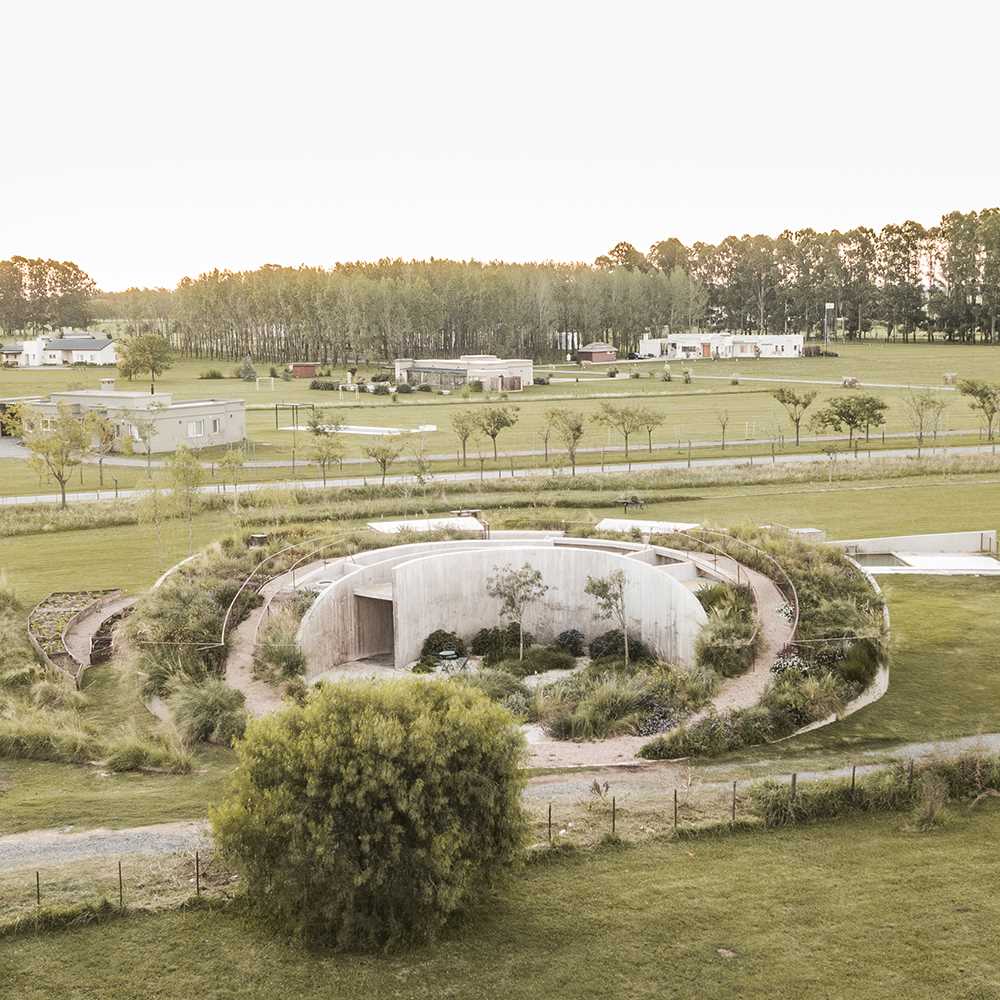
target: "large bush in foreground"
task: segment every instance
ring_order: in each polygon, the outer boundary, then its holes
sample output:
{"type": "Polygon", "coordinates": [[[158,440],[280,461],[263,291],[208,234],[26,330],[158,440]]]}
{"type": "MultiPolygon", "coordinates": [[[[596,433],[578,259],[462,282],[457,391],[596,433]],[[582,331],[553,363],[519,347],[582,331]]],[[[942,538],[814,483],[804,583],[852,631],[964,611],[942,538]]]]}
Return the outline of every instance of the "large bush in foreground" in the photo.
{"type": "Polygon", "coordinates": [[[399,681],[378,683],[341,683],[321,687],[305,702],[251,724],[237,750],[240,761],[227,797],[211,817],[218,845],[243,875],[248,899],[257,914],[280,929],[308,941],[343,948],[385,947],[432,936],[454,912],[478,899],[517,856],[525,829],[520,799],[523,782],[519,766],[523,743],[507,712],[470,687],[445,681],[399,681]]]}

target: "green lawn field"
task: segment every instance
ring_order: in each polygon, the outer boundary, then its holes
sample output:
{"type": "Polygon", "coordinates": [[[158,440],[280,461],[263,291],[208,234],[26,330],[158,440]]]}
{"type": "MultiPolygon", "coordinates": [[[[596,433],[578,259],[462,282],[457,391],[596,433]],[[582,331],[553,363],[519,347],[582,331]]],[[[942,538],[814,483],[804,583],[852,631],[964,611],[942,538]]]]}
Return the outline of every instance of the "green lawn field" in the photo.
{"type": "MultiPolygon", "coordinates": [[[[662,364],[620,364],[619,369],[641,371],[643,378],[607,380],[601,368],[585,369],[566,377],[581,380],[534,387],[506,398],[413,393],[393,403],[369,394],[339,400],[339,393],[310,390],[308,380],[277,381],[273,390],[232,379],[202,380],[197,376],[213,366],[229,373],[232,367],[209,361],[180,361],[157,381],[158,389],[179,399],[242,398],[248,404],[247,431],[256,459],[290,460],[294,448],[300,461],[307,447],[304,435],[292,433],[292,410],[274,412],[275,403],[310,403],[329,412],[331,418],[347,425],[410,428],[430,424],[436,429],[421,436],[428,454],[455,455],[459,446],[451,428],[451,416],[464,409],[503,403],[519,406],[518,424],[498,437],[500,450],[514,452],[543,448],[545,412],[553,406],[571,406],[589,417],[598,411],[602,399],[644,401],[663,418],[663,425],[653,433],[654,443],[663,447],[694,441],[717,441],[721,438],[720,414],[728,414],[727,439],[734,444],[747,439],[792,439],[793,432],[781,407],[769,395],[780,384],[746,381],[747,376],[797,380],[839,381],[845,374],[888,384],[942,383],[944,373],[1000,380],[1000,349],[983,346],[931,345],[872,345],[838,345],[839,358],[806,358],[792,361],[722,362],[700,361],[691,364],[695,382],[687,386],[679,377],[681,366],[674,362],[675,380],[668,384],[658,379],[662,364]],[[734,375],[745,377],[738,386],[730,383],[734,375]]],[[[0,370],[0,397],[27,395],[90,385],[109,373],[103,369],[32,371],[5,369],[0,370]]],[[[979,420],[957,393],[949,391],[941,431],[978,433],[979,420]]],[[[904,400],[906,389],[870,389],[888,402],[886,433],[911,431],[904,400]]],[[[591,423],[580,446],[590,448],[622,444],[620,437],[591,423]]],[[[344,443],[348,457],[357,457],[378,438],[346,433],[344,443]]],[[[838,386],[814,385],[819,394],[814,410],[830,397],[845,392],[838,386]]],[[[473,444],[470,455],[492,455],[492,444],[486,438],[473,444]]],[[[118,388],[143,388],[145,382],[120,382],[118,388]]],[[[638,453],[646,438],[642,431],[633,439],[638,453]]],[[[299,411],[301,425],[310,411],[299,411]]],[[[0,496],[7,492],[0,481],[0,496]]]]}
{"type": "Polygon", "coordinates": [[[188,910],[0,941],[1,995],[22,1000],[188,999],[276,1000],[282,998],[504,998],[566,997],[575,1000],[701,998],[883,1000],[888,997],[916,1000],[996,1000],[1000,995],[1000,902],[994,888],[995,844],[1000,834],[1000,807],[989,801],[972,811],[955,806],[946,825],[927,833],[915,833],[906,816],[871,817],[801,828],[657,843],[554,858],[520,871],[498,899],[465,916],[434,945],[390,956],[339,956],[304,950],[269,936],[233,912],[188,910]]]}

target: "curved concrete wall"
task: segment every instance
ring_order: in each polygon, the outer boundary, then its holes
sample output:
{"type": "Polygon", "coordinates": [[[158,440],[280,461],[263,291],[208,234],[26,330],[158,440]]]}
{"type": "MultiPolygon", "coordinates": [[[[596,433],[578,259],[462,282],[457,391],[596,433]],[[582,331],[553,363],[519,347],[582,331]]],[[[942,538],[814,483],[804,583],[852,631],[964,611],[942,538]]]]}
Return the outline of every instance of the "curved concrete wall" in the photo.
{"type": "Polygon", "coordinates": [[[696,597],[671,575],[641,561],[612,552],[580,547],[549,546],[541,548],[512,545],[424,556],[399,563],[393,568],[395,660],[398,666],[416,659],[425,636],[441,627],[468,637],[479,629],[499,623],[499,603],[486,594],[486,583],[496,566],[528,564],[539,571],[550,589],[543,599],[526,611],[524,626],[544,642],[566,629],[577,628],[589,638],[616,626],[595,616],[596,604],[584,591],[588,576],[601,577],[620,569],[626,574],[626,602],[631,629],[666,661],[693,665],[696,635],[708,619],[696,597]]]}

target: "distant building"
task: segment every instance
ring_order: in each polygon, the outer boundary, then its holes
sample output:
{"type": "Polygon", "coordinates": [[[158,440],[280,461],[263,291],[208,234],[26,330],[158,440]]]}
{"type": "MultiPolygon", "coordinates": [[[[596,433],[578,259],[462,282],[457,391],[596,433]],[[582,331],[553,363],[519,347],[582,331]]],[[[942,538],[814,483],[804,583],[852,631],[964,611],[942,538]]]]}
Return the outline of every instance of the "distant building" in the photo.
{"type": "Polygon", "coordinates": [[[671,334],[660,338],[645,338],[640,340],[638,351],[640,357],[664,358],[670,360],[719,359],[796,358],[803,356],[804,338],[801,334],[777,335],[715,333],[671,334]]]}
{"type": "Polygon", "coordinates": [[[600,342],[590,342],[577,350],[577,360],[581,362],[598,363],[614,362],[617,358],[617,349],[608,343],[600,342]]]}
{"type": "Polygon", "coordinates": [[[123,442],[128,438],[136,451],[145,453],[142,435],[147,420],[151,427],[151,453],[173,452],[182,444],[193,450],[221,445],[232,445],[244,440],[246,434],[245,401],[216,399],[174,402],[171,394],[136,391],[119,391],[102,389],[70,390],[51,393],[48,397],[29,404],[29,410],[40,417],[43,428],[58,412],[60,404],[68,405],[73,413],[81,417],[92,411],[101,412],[115,423],[118,437],[123,441],[120,450],[127,450],[123,442]]]}
{"type": "Polygon", "coordinates": [[[315,378],[320,367],[320,363],[316,362],[293,362],[287,367],[294,379],[310,379],[315,378]]]}
{"type": "Polygon", "coordinates": [[[9,345],[3,348],[4,365],[9,365],[8,358],[12,356],[14,347],[18,348],[15,364],[20,367],[62,366],[76,364],[113,365],[117,363],[117,355],[114,342],[107,338],[95,337],[84,332],[68,331],[57,338],[41,336],[17,345],[9,345]]]}
{"type": "Polygon", "coordinates": [[[19,358],[22,352],[22,344],[0,344],[0,366],[7,367],[16,367],[19,363],[19,358]]]}
{"type": "Polygon", "coordinates": [[[478,380],[487,391],[516,391],[533,384],[533,361],[529,359],[501,359],[494,355],[465,355],[452,359],[396,359],[395,364],[395,381],[397,385],[405,383],[413,385],[427,384],[439,388],[454,389],[478,380]]]}

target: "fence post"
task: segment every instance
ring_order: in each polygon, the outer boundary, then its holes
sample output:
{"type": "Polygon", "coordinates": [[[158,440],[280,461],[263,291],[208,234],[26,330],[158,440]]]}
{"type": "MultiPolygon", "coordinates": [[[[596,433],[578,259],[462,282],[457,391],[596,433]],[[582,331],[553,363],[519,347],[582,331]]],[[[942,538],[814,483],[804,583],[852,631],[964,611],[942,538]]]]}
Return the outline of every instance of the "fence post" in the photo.
{"type": "Polygon", "coordinates": [[[855,797],[856,779],[856,774],[857,764],[852,765],[851,788],[851,795],[852,801],[855,797]]]}
{"type": "Polygon", "coordinates": [[[908,773],[908,791],[911,791],[912,789],[914,774],[914,762],[912,757],[909,762],[908,773]]]}
{"type": "Polygon", "coordinates": [[[790,798],[793,802],[796,795],[797,773],[793,773],[791,777],[790,798]]]}
{"type": "Polygon", "coordinates": [[[616,829],[616,800],[613,795],[612,802],[612,835],[615,835],[616,829]]]}
{"type": "Polygon", "coordinates": [[[40,873],[36,870],[36,906],[40,909],[40,873]]]}
{"type": "Polygon", "coordinates": [[[196,849],[195,860],[195,870],[196,892],[196,896],[200,897],[200,858],[199,853],[196,849]]]}
{"type": "Polygon", "coordinates": [[[124,908],[123,885],[122,864],[120,859],[118,863],[119,900],[119,907],[122,911],[124,908]]]}
{"type": "Polygon", "coordinates": [[[735,825],[736,818],[737,796],[737,783],[734,779],[732,789],[732,799],[731,822],[735,825]]]}
{"type": "Polygon", "coordinates": [[[552,840],[552,805],[553,804],[549,803],[548,808],[548,842],[551,846],[552,840]]]}
{"type": "Polygon", "coordinates": [[[676,833],[678,826],[678,795],[676,786],[673,791],[673,828],[676,833]]]}

